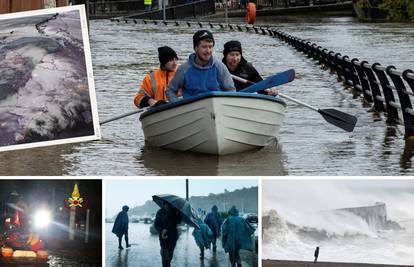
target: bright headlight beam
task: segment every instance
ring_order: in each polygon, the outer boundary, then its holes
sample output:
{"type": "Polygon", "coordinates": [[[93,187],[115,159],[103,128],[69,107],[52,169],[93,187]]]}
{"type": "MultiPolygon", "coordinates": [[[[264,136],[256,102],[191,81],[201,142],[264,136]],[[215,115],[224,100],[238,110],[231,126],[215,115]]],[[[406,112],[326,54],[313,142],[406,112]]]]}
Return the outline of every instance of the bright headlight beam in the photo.
{"type": "Polygon", "coordinates": [[[36,227],[41,228],[48,226],[51,221],[51,215],[49,211],[45,210],[40,210],[36,212],[34,216],[34,223],[36,227]]]}

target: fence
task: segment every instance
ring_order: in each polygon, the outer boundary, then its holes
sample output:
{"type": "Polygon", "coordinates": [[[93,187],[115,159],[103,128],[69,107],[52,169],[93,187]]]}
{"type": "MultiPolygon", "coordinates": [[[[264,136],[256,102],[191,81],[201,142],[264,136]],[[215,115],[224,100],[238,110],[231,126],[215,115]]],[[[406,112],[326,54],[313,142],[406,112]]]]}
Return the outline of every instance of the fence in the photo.
{"type": "MultiPolygon", "coordinates": [[[[186,4],[179,5],[166,8],[165,13],[166,11],[166,19],[178,19],[190,17],[203,16],[215,12],[215,7],[214,0],[205,0],[201,1],[198,1],[186,4]]],[[[163,18],[163,14],[162,10],[157,10],[159,11],[155,11],[128,16],[127,18],[148,19],[152,19],[157,20],[163,18]]]]}
{"type": "MultiPolygon", "coordinates": [[[[141,18],[162,19],[162,10],[159,8],[162,4],[162,0],[152,0],[152,12],[145,12],[144,0],[136,1],[138,0],[125,0],[123,1],[90,2],[89,3],[89,13],[91,18],[127,16],[135,18],[141,18]]],[[[206,0],[193,2],[189,0],[166,0],[166,17],[169,19],[173,19],[189,17],[195,17],[198,15],[206,15],[215,12],[214,0],[206,0]]]]}
{"type": "Polygon", "coordinates": [[[316,60],[317,62],[326,66],[336,73],[339,80],[344,82],[347,86],[351,86],[358,93],[362,94],[363,99],[368,103],[372,105],[373,109],[378,112],[385,112],[387,118],[387,122],[391,124],[404,124],[406,137],[414,136],[414,112],[410,98],[410,96],[414,96],[414,74],[412,70],[399,71],[393,66],[384,67],[379,63],[370,64],[366,61],[360,60],[356,58],[350,59],[349,56],[334,52],[329,50],[309,41],[303,40],[280,31],[276,31],[272,30],[273,35],[293,46],[297,50],[316,60]]]}

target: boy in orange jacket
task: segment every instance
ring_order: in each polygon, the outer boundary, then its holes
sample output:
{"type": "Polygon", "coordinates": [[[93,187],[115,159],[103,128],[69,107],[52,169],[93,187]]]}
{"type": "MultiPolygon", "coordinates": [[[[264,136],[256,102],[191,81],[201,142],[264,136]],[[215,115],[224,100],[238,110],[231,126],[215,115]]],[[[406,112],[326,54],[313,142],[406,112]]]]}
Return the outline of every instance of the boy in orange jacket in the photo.
{"type": "Polygon", "coordinates": [[[167,46],[163,46],[158,48],[158,52],[160,64],[160,68],[146,75],[141,85],[141,88],[135,96],[134,101],[135,106],[139,108],[143,108],[149,106],[153,106],[157,104],[165,103],[167,99],[165,92],[168,84],[172,79],[176,71],[178,58],[176,52],[171,48],[167,46]]]}

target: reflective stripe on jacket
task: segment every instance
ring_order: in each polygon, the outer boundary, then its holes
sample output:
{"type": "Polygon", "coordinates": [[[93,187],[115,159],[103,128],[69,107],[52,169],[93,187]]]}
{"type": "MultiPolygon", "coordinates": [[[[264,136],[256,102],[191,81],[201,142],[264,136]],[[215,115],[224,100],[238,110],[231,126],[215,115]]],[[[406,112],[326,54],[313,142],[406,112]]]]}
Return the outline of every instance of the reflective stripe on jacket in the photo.
{"type": "Polygon", "coordinates": [[[152,98],[157,101],[162,100],[166,101],[167,99],[165,92],[167,86],[169,82],[174,76],[175,72],[168,72],[168,77],[166,71],[158,69],[149,74],[145,77],[138,92],[135,96],[134,102],[135,106],[142,108],[141,102],[145,96],[152,98]]]}

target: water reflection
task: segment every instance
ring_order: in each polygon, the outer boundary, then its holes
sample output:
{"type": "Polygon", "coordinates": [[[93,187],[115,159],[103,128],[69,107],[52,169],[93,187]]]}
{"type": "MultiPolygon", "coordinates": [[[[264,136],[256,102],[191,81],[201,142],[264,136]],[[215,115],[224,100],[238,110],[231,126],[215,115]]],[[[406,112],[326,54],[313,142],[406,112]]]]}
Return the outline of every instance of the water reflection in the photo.
{"type": "Polygon", "coordinates": [[[401,156],[400,161],[400,166],[403,170],[404,173],[404,171],[412,169],[412,158],[414,154],[414,142],[410,140],[406,140],[408,141],[405,141],[405,145],[404,150],[401,156]]]}
{"type": "Polygon", "coordinates": [[[128,266],[128,257],[130,249],[126,249],[125,252],[120,250],[118,250],[118,255],[116,259],[117,259],[116,263],[113,265],[111,266],[122,267],[128,266]]]}
{"type": "Polygon", "coordinates": [[[288,174],[284,166],[281,147],[274,143],[264,149],[242,153],[222,156],[207,155],[203,154],[171,151],[158,148],[145,146],[141,154],[136,157],[137,163],[144,165],[146,169],[152,170],[160,175],[170,175],[174,176],[179,175],[193,176],[230,175],[241,176],[239,175],[253,176],[257,175],[259,170],[260,175],[279,176],[288,174]]]}
{"type": "Polygon", "coordinates": [[[0,153],[0,175],[12,175],[16,176],[35,175],[47,176],[49,175],[62,176],[68,174],[67,169],[73,163],[64,160],[62,155],[74,153],[76,149],[74,148],[80,144],[65,144],[67,145],[62,145],[38,148],[10,151],[0,153]]]}

